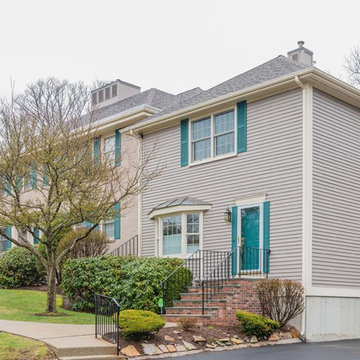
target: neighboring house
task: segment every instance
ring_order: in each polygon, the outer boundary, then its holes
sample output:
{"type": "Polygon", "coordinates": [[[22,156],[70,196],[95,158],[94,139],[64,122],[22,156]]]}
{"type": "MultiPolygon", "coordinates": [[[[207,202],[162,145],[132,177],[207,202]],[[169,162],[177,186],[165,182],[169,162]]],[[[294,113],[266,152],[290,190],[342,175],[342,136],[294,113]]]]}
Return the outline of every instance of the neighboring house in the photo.
{"type": "Polygon", "coordinates": [[[306,309],[301,321],[302,332],[311,340],[360,337],[360,91],[313,66],[312,53],[299,42],[299,48],[288,53],[288,57],[279,56],[223,83],[193,96],[131,126],[128,130],[141,136],[142,147],[145,151],[157,144],[156,156],[149,166],[154,168],[159,160],[166,166],[164,172],[152,182],[150,189],[140,197],[141,214],[138,231],[141,241],[141,253],[145,256],[179,256],[187,259],[196,249],[230,251],[238,246],[255,250],[250,257],[243,259],[240,270],[256,270],[273,278],[286,278],[302,282],[306,292],[306,309]],[[269,260],[267,250],[272,251],[269,260]]]}
{"type": "MultiPolygon", "coordinates": [[[[184,100],[202,91],[199,87],[177,95],[171,94],[154,88],[141,92],[138,86],[119,80],[117,80],[92,91],[91,97],[93,110],[90,116],[96,130],[96,137],[93,148],[94,156],[105,156],[113,161],[116,166],[127,168],[139,158],[139,142],[137,138],[128,134],[122,134],[122,129],[137,122],[141,121],[152,115],[156,114],[168,107],[184,100]],[[118,162],[116,154],[122,154],[118,162]]],[[[117,249],[123,244],[129,242],[124,248],[126,254],[131,253],[138,256],[137,232],[138,228],[138,197],[134,196],[128,200],[126,208],[121,213],[121,217],[116,214],[114,218],[102,223],[99,227],[112,242],[109,251],[117,249]]],[[[33,172],[30,178],[22,183],[24,193],[28,192],[27,196],[33,196],[31,190],[39,186],[46,186],[43,179],[38,178],[37,174],[33,172]]],[[[14,246],[11,242],[0,236],[0,254],[14,246]]],[[[18,233],[15,228],[8,226],[6,231],[16,238],[18,233]]],[[[28,233],[28,240],[33,243],[38,243],[38,239],[34,238],[28,233]]],[[[91,224],[85,222],[77,227],[88,226],[91,224]]],[[[39,232],[38,237],[42,236],[39,232]]]]}

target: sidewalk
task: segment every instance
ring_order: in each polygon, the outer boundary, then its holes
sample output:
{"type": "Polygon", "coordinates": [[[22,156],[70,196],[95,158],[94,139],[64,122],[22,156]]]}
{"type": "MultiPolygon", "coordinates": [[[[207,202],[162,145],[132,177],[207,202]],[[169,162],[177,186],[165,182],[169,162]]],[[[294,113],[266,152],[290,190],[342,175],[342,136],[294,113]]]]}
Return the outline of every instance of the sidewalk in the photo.
{"type": "Polygon", "coordinates": [[[94,335],[94,325],[53,324],[45,323],[0,320],[0,330],[1,331],[30,338],[44,342],[52,348],[58,356],[72,356],[73,354],[80,355],[80,353],[89,353],[89,355],[98,354],[116,354],[116,347],[110,343],[99,339],[96,339],[94,335]]]}

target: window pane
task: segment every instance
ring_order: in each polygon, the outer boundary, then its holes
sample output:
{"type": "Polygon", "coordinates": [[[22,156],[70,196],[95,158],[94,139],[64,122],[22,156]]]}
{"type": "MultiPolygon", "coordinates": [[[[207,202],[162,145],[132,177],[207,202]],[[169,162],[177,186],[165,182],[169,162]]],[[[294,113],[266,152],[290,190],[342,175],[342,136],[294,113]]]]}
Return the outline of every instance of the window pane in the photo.
{"type": "Polygon", "coordinates": [[[205,140],[198,141],[193,143],[193,160],[196,161],[197,161],[208,158],[211,156],[211,140],[209,139],[205,140]]]}
{"type": "Polygon", "coordinates": [[[215,154],[218,155],[234,152],[234,132],[233,132],[215,137],[215,154]]]}
{"type": "Polygon", "coordinates": [[[199,235],[187,235],[187,252],[188,254],[193,253],[199,249],[199,235]]]}
{"type": "Polygon", "coordinates": [[[193,214],[187,214],[187,252],[188,254],[193,253],[199,249],[199,214],[195,213],[193,214]]]}
{"type": "Polygon", "coordinates": [[[181,254],[181,215],[175,215],[177,216],[168,217],[163,219],[163,255],[170,255],[181,254]]]}
{"type": "Polygon", "coordinates": [[[113,136],[104,139],[104,155],[106,160],[113,164],[115,163],[115,136],[113,136]]]}
{"type": "Polygon", "coordinates": [[[196,121],[192,123],[192,140],[194,140],[194,141],[210,137],[211,135],[211,118],[207,118],[202,120],[196,121]]]}
{"type": "Polygon", "coordinates": [[[103,231],[107,238],[110,239],[114,239],[114,222],[107,222],[103,224],[103,231]]]}
{"type": "Polygon", "coordinates": [[[234,111],[230,111],[225,113],[221,114],[215,116],[215,135],[221,134],[222,133],[229,132],[234,130],[234,111]]]}

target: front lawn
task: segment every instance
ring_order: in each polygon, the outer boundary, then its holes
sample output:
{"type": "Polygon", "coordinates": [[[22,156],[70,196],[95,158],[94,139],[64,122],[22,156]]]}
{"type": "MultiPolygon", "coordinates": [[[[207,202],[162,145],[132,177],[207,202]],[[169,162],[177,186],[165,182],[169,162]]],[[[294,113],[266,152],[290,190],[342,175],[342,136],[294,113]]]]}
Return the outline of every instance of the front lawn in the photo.
{"type": "Polygon", "coordinates": [[[22,337],[17,336],[5,333],[0,333],[0,360],[45,360],[55,359],[55,357],[51,355],[46,345],[40,342],[22,337]]]}
{"type": "Polygon", "coordinates": [[[46,306],[46,292],[27,290],[16,290],[0,289],[0,319],[5,320],[28,321],[50,323],[73,324],[94,324],[94,315],[92,314],[70,311],[65,310],[60,307],[62,299],[59,295],[57,298],[58,311],[62,314],[68,315],[66,316],[36,316],[35,314],[43,313],[46,306]]]}

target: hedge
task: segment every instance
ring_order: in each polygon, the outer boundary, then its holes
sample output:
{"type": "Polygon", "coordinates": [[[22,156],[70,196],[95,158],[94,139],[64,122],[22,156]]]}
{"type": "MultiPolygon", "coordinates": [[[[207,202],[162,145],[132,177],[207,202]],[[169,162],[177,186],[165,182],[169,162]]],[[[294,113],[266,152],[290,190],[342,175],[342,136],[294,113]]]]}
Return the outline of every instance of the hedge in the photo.
{"type": "Polygon", "coordinates": [[[12,248],[3,253],[0,259],[0,287],[7,288],[15,288],[25,286],[39,285],[46,282],[46,276],[44,268],[38,266],[38,262],[34,255],[24,248],[20,247],[12,247],[12,248]]]}
{"type": "MultiPolygon", "coordinates": [[[[95,293],[114,297],[119,303],[122,310],[127,309],[147,310],[155,312],[159,310],[157,304],[160,297],[162,297],[160,283],[164,279],[184,261],[176,258],[148,258],[120,257],[108,255],[92,258],[70,259],[64,264],[63,269],[62,288],[66,296],[73,304],[73,309],[85,311],[93,310],[94,306],[93,297],[95,293]]],[[[181,277],[187,279],[180,282],[170,282],[167,291],[167,296],[164,300],[169,307],[172,303],[171,300],[180,298],[180,293],[185,291],[187,287],[191,285],[192,279],[192,274],[188,269],[182,269],[187,276],[181,277]]]]}

